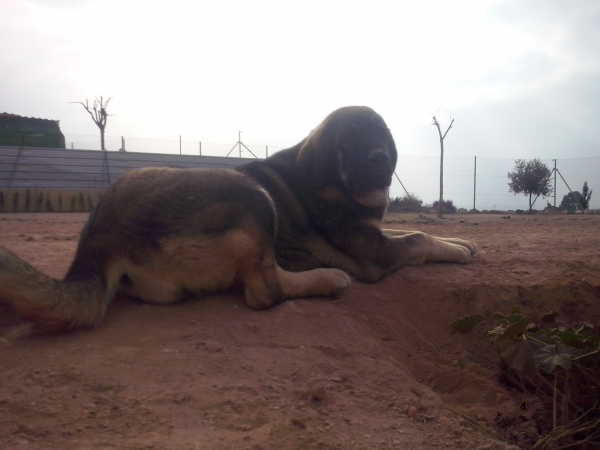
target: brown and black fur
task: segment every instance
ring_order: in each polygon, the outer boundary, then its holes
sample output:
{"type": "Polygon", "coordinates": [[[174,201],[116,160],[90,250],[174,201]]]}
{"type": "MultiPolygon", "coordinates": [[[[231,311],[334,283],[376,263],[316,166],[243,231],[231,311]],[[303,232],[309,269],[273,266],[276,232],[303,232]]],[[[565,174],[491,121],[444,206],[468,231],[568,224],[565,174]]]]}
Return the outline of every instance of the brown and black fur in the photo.
{"type": "Polygon", "coordinates": [[[280,266],[291,271],[309,270],[318,267],[335,267],[345,271],[360,281],[375,282],[404,266],[438,261],[466,263],[477,250],[475,244],[459,239],[436,238],[419,232],[403,232],[381,229],[381,221],[388,206],[388,191],[397,161],[397,152],[392,136],[383,119],[372,109],[364,107],[346,107],[334,111],[304,140],[292,148],[282,151],[263,161],[251,162],[238,170],[254,179],[270,193],[278,213],[278,232],[275,244],[277,260],[280,266]]]}
{"type": "Polygon", "coordinates": [[[475,244],[458,239],[441,239],[417,232],[397,232],[398,236],[387,237],[379,227],[387,206],[387,194],[397,157],[394,141],[383,119],[369,107],[347,107],[334,111],[302,142],[263,161],[257,161],[233,170],[210,170],[149,168],[132,171],[113,183],[90,216],[81,236],[75,258],[64,280],[58,281],[45,276],[6,249],[0,249],[0,302],[35,324],[39,331],[53,331],[96,325],[103,317],[107,306],[116,295],[123,294],[156,303],[171,303],[228,289],[237,285],[243,289],[247,305],[254,309],[266,309],[287,299],[338,294],[350,284],[349,274],[362,281],[373,282],[402,267],[432,261],[467,262],[476,250],[475,244]]]}

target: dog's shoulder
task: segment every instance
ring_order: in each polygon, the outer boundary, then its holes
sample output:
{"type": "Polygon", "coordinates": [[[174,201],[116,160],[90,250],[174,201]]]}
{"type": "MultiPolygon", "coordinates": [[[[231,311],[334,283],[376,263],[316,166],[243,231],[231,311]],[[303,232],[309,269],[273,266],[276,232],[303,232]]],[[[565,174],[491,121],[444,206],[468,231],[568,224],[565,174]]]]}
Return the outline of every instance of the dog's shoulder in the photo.
{"type": "Polygon", "coordinates": [[[286,214],[298,214],[306,201],[312,194],[312,189],[308,183],[305,171],[295,163],[299,149],[299,145],[276,153],[265,160],[258,160],[239,166],[236,170],[256,182],[268,192],[280,211],[286,210],[286,214]]]}
{"type": "Polygon", "coordinates": [[[299,145],[278,152],[263,160],[254,161],[237,167],[235,170],[253,179],[263,186],[263,187],[275,178],[279,177],[284,179],[288,182],[302,183],[303,176],[296,163],[297,156],[299,151],[299,145]]]}

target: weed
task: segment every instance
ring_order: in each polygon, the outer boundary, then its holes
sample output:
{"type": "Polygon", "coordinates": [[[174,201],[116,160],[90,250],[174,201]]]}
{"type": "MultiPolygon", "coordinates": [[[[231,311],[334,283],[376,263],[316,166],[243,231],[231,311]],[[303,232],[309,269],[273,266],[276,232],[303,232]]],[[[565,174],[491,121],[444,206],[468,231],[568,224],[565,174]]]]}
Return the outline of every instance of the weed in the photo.
{"type": "Polygon", "coordinates": [[[13,197],[13,211],[18,211],[19,199],[19,192],[14,192],[13,197]]]}
{"type": "Polygon", "coordinates": [[[43,204],[44,197],[42,192],[39,192],[36,199],[36,206],[35,210],[36,212],[40,212],[43,204]]]}
{"type": "Polygon", "coordinates": [[[25,211],[29,213],[29,209],[31,201],[31,193],[29,189],[27,189],[25,195],[25,211]]]}
{"type": "Polygon", "coordinates": [[[45,190],[29,189],[19,189],[21,190],[0,191],[0,212],[87,212],[92,210],[94,206],[102,195],[102,191],[90,190],[81,191],[75,190],[59,190],[49,189],[45,190]]]}
{"type": "MultiPolygon", "coordinates": [[[[483,338],[495,346],[501,357],[502,376],[508,384],[521,391],[530,399],[525,401],[525,409],[528,413],[527,420],[535,421],[539,435],[534,441],[525,443],[532,449],[558,449],[600,445],[600,338],[595,327],[585,323],[577,327],[554,326],[558,313],[550,313],[544,316],[536,323],[529,317],[522,314],[520,308],[514,307],[508,315],[497,313],[490,318],[495,327],[482,333],[483,338]]],[[[473,314],[449,324],[453,334],[471,331],[486,318],[479,314],[473,314]]]]}

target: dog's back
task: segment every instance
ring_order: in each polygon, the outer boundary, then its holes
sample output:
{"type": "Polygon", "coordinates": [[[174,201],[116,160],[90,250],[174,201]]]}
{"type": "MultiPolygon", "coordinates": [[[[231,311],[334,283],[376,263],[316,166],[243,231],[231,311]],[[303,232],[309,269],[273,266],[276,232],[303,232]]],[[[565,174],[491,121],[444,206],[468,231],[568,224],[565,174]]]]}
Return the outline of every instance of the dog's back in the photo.
{"type": "Polygon", "coordinates": [[[149,302],[168,303],[228,288],[238,283],[246,288],[246,302],[253,308],[262,309],[282,300],[276,274],[272,244],[276,224],[274,210],[268,195],[252,180],[232,170],[196,170],[157,168],[147,168],[131,172],[120,179],[109,188],[92,213],[82,233],[76,255],[71,267],[62,283],[48,278],[5,249],[0,249],[0,303],[6,304],[23,317],[37,323],[39,329],[50,331],[96,324],[102,319],[107,305],[119,291],[149,302]],[[272,267],[265,275],[264,266],[272,267]]]}

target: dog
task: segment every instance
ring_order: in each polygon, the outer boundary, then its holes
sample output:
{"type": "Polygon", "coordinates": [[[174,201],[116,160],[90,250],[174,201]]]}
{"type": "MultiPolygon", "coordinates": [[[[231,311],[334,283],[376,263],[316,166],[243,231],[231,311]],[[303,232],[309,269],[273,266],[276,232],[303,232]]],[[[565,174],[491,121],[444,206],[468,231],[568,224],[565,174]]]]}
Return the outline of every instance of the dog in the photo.
{"type": "Polygon", "coordinates": [[[301,142],[266,159],[249,163],[234,169],[196,169],[146,168],[134,170],[124,175],[110,186],[91,213],[81,235],[75,257],[64,279],[59,281],[46,276],[6,249],[0,248],[0,304],[7,306],[41,332],[53,332],[97,325],[103,320],[108,304],[120,294],[155,303],[174,303],[231,289],[242,289],[247,306],[258,311],[290,299],[339,295],[351,284],[351,277],[370,284],[405,266],[434,262],[467,263],[478,249],[474,243],[460,239],[437,238],[421,232],[382,230],[381,225],[388,203],[388,192],[397,161],[397,151],[390,131],[381,116],[368,107],[343,107],[333,112],[301,142]]]}

